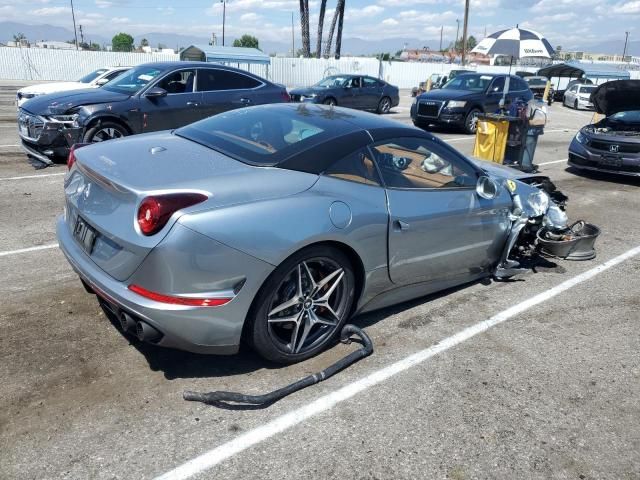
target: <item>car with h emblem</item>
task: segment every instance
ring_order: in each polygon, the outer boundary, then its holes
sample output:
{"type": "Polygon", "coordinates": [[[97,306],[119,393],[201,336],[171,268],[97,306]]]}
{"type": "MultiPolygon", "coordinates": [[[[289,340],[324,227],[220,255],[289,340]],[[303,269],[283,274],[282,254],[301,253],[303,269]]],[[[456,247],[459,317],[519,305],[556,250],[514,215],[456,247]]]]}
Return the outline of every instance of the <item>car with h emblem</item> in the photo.
{"type": "Polygon", "coordinates": [[[634,176],[640,176],[640,80],[619,80],[605,83],[595,88],[589,100],[599,114],[607,115],[604,119],[592,124],[587,125],[578,132],[572,141],[569,148],[568,162],[571,167],[582,170],[588,170],[634,176]]]}

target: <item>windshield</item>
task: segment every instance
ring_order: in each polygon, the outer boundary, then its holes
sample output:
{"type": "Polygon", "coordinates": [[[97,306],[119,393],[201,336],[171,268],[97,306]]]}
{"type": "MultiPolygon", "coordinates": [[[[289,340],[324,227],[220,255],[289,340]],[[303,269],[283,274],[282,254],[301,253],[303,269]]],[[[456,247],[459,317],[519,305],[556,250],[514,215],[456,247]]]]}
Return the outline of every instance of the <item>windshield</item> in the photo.
{"type": "Polygon", "coordinates": [[[640,110],[634,110],[632,111],[627,111],[619,112],[615,114],[608,117],[608,120],[621,123],[640,124],[640,110]]]}
{"type": "Polygon", "coordinates": [[[108,69],[98,69],[82,77],[78,80],[78,82],[83,83],[89,83],[98,77],[108,71],[106,70],[108,69]]]}
{"type": "Polygon", "coordinates": [[[579,90],[579,93],[584,94],[591,94],[596,88],[596,86],[581,86],[579,90]]]}
{"type": "Polygon", "coordinates": [[[445,89],[460,90],[479,91],[484,91],[488,86],[494,77],[489,75],[469,74],[461,74],[448,82],[441,88],[445,89]]]}
{"type": "Polygon", "coordinates": [[[329,76],[317,83],[315,86],[324,88],[339,87],[343,86],[345,84],[349,77],[343,76],[329,76]]]}
{"type": "Polygon", "coordinates": [[[331,136],[323,126],[322,118],[314,118],[327,112],[314,112],[305,108],[278,110],[259,107],[244,109],[238,109],[219,114],[176,130],[175,134],[201,144],[244,162],[256,165],[274,165],[291,155],[331,136]]]}
{"type": "Polygon", "coordinates": [[[527,82],[529,86],[546,86],[547,81],[545,80],[547,79],[535,78],[528,78],[524,80],[527,82]]]}
{"type": "Polygon", "coordinates": [[[135,93],[144,87],[152,80],[164,71],[158,68],[141,66],[132,69],[122,74],[102,88],[109,91],[131,95],[135,93]]]}

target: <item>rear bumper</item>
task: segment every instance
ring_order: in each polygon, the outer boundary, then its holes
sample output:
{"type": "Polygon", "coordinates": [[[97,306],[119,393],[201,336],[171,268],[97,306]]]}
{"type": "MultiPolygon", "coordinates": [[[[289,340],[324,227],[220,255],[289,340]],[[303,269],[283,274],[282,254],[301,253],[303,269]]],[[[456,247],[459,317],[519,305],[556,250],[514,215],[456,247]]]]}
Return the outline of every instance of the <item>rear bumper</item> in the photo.
{"type": "MultiPolygon", "coordinates": [[[[158,251],[157,258],[153,258],[154,249],[130,278],[123,282],[116,280],[95,264],[74,239],[63,215],[57,219],[57,235],[60,247],[72,267],[84,282],[116,313],[125,311],[136,320],[145,322],[157,329],[162,335],[156,345],[198,353],[213,354],[232,354],[238,351],[243,326],[256,291],[274,267],[182,227],[179,227],[203,238],[216,253],[210,257],[198,250],[191,255],[182,251],[172,254],[175,250],[170,235],[157,246],[158,251]],[[220,307],[191,307],[157,302],[138,295],[127,288],[130,283],[140,284],[146,288],[168,294],[173,292],[165,285],[176,284],[190,272],[192,277],[201,283],[206,274],[199,266],[210,270],[213,277],[217,269],[226,271],[232,263],[235,269],[247,272],[246,279],[238,288],[232,301],[220,307]],[[182,271],[176,271],[170,267],[176,261],[181,262],[182,271]],[[222,258],[228,258],[228,264],[220,265],[222,258]],[[162,246],[168,241],[168,248],[163,250],[162,246]]],[[[203,287],[209,291],[222,282],[217,280],[203,287]]],[[[180,285],[173,285],[178,291],[182,291],[180,285]]],[[[185,238],[178,237],[178,242],[183,242],[185,238]]]]}
{"type": "Polygon", "coordinates": [[[568,163],[571,167],[582,170],[607,173],[629,176],[640,177],[640,154],[626,154],[621,156],[621,164],[618,166],[604,165],[601,162],[602,154],[607,152],[598,152],[592,151],[578,142],[574,138],[569,148],[568,163]]]}

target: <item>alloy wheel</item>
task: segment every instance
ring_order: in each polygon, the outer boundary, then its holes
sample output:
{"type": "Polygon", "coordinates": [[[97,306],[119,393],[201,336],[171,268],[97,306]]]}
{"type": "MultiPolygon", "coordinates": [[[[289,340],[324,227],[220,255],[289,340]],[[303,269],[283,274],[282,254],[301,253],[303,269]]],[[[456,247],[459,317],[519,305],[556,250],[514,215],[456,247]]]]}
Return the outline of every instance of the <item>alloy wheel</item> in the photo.
{"type": "Polygon", "coordinates": [[[384,98],[381,100],[380,107],[380,113],[388,113],[391,107],[390,106],[390,101],[388,98],[384,98]]]}
{"type": "Polygon", "coordinates": [[[333,335],[347,312],[348,292],[344,269],[332,259],[324,257],[302,261],[286,275],[272,297],[267,315],[269,336],[279,350],[287,354],[303,354],[313,349],[333,335]]]}
{"type": "Polygon", "coordinates": [[[106,127],[100,129],[96,131],[91,140],[92,143],[95,143],[113,139],[120,138],[124,136],[120,131],[115,128],[111,127],[106,127]]]}

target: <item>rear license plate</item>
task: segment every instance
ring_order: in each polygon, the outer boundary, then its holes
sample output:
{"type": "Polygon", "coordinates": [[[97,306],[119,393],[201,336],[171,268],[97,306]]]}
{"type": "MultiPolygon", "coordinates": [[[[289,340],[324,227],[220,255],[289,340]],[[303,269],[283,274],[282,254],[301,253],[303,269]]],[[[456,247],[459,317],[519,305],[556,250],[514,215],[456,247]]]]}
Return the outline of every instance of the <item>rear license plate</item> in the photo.
{"type": "Polygon", "coordinates": [[[73,235],[87,253],[91,254],[95,241],[97,234],[95,230],[89,225],[80,217],[78,216],[74,229],[73,235]]]}
{"type": "Polygon", "coordinates": [[[620,168],[622,165],[622,158],[618,156],[604,155],[602,155],[598,163],[600,166],[613,167],[620,168]]]}

